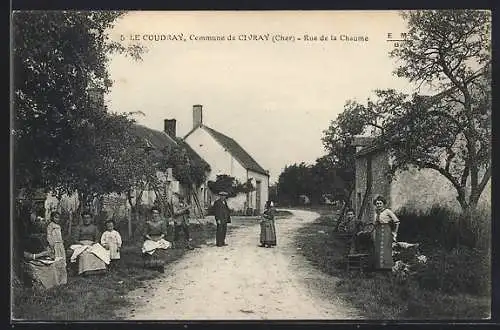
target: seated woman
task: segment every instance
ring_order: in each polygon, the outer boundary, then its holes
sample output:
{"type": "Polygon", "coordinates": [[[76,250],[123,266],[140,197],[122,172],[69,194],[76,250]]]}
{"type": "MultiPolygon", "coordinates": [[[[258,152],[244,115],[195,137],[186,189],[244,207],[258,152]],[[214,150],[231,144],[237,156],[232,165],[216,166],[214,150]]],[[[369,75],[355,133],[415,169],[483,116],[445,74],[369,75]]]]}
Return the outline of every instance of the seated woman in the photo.
{"type": "Polygon", "coordinates": [[[145,267],[157,270],[164,273],[164,266],[166,255],[166,249],[171,248],[171,243],[165,240],[167,233],[167,225],[164,219],[160,218],[160,213],[158,207],[151,208],[152,216],[151,220],[146,222],[146,227],[144,236],[145,240],[142,249],[145,267]]]}
{"type": "MultiPolygon", "coordinates": [[[[60,285],[67,283],[66,261],[60,258],[56,258],[49,246],[44,231],[44,225],[40,223],[37,224],[33,223],[25,234],[27,234],[23,241],[23,263],[22,268],[27,281],[32,287],[38,290],[48,289],[60,285]]],[[[36,222],[38,219],[32,219],[36,222]]]]}
{"type": "Polygon", "coordinates": [[[88,212],[82,212],[83,224],[77,228],[75,235],[75,244],[71,246],[73,253],[71,257],[71,262],[76,262],[78,259],[78,274],[90,275],[91,274],[103,274],[106,270],[106,265],[110,263],[110,252],[99,244],[100,238],[99,232],[96,226],[92,222],[92,215],[88,212]]]}
{"type": "Polygon", "coordinates": [[[269,248],[277,245],[276,238],[276,232],[274,220],[275,212],[272,201],[267,201],[265,205],[265,209],[262,215],[261,225],[260,242],[260,247],[265,247],[269,248]]]}

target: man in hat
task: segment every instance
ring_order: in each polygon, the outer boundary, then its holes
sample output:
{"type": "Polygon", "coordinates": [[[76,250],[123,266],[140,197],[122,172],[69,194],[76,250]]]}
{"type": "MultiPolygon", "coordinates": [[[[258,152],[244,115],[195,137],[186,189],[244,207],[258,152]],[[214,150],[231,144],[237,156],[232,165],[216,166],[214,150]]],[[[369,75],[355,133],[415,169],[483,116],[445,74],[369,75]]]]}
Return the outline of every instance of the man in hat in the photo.
{"type": "Polygon", "coordinates": [[[219,192],[219,198],[215,201],[213,206],[214,210],[215,218],[217,224],[216,239],[216,245],[219,247],[226,245],[225,240],[227,228],[227,223],[231,223],[230,211],[226,200],[228,193],[224,191],[219,192]]]}

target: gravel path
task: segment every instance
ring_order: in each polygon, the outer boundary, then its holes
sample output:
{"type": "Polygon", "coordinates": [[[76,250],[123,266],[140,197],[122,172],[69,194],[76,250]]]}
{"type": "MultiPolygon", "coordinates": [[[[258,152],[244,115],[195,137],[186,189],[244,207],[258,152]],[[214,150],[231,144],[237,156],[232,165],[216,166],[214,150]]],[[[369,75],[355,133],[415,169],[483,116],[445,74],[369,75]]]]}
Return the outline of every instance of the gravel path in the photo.
{"type": "Polygon", "coordinates": [[[335,279],[316,270],[299,254],[292,241],[295,231],[303,225],[314,220],[318,217],[317,213],[307,211],[289,210],[294,213],[293,217],[276,221],[278,240],[278,246],[270,249],[257,247],[260,229],[258,225],[245,226],[232,230],[227,239],[228,246],[219,248],[212,243],[190,252],[183,258],[169,266],[163,276],[148,283],[148,289],[138,289],[131,292],[128,297],[133,306],[117,314],[120,318],[134,320],[199,320],[230,319],[234,320],[297,319],[349,319],[356,318],[354,311],[335,297],[325,297],[321,287],[334,285],[335,279]]]}

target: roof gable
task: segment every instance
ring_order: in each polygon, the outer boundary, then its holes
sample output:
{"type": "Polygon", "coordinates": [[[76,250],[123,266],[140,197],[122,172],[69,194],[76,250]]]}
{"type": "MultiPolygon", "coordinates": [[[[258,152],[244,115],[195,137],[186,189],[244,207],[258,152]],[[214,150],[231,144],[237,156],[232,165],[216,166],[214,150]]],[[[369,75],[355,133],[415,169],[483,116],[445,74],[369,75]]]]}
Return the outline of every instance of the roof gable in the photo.
{"type": "Polygon", "coordinates": [[[177,141],[178,145],[185,149],[190,159],[202,164],[206,164],[207,167],[210,168],[210,165],[193,149],[191,147],[188,143],[181,139],[178,139],[177,141]]]}
{"type": "Polygon", "coordinates": [[[243,167],[249,170],[269,176],[269,173],[258,164],[238,143],[233,139],[203,124],[202,128],[204,129],[220,144],[235,158],[241,163],[243,167]]]}

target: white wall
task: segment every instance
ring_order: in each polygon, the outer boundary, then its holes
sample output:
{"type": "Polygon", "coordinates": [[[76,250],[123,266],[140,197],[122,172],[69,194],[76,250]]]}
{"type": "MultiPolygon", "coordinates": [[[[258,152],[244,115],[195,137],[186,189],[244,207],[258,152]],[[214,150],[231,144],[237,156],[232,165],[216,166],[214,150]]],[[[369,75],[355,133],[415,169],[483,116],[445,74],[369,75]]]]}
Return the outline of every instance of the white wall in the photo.
{"type": "Polygon", "coordinates": [[[226,174],[236,178],[242,182],[246,182],[246,170],[237,160],[233,158],[231,154],[227,151],[206,131],[202,128],[198,128],[190,135],[186,139],[186,141],[192,149],[200,155],[211,167],[211,171],[209,176],[209,180],[215,180],[217,175],[222,174],[226,174]]]}
{"type": "MultiPolygon", "coordinates": [[[[185,141],[194,151],[210,165],[211,169],[208,179],[214,181],[217,175],[224,174],[232,176],[242,183],[245,183],[247,179],[247,173],[246,169],[207,132],[203,128],[199,128],[187,137],[185,141]]],[[[228,206],[235,210],[243,210],[246,202],[246,194],[241,194],[233,198],[228,199],[228,206]]],[[[205,201],[208,205],[209,200],[207,196],[208,192],[205,195],[205,201]]],[[[211,202],[213,203],[216,198],[212,198],[211,202]]]]}
{"type": "MultiPolygon", "coordinates": [[[[249,170],[248,173],[248,178],[253,178],[253,181],[254,187],[257,180],[261,181],[260,196],[260,205],[259,209],[261,213],[264,209],[264,207],[266,202],[269,198],[269,177],[260,173],[254,172],[249,170]]],[[[250,203],[252,208],[256,208],[256,192],[254,191],[252,192],[251,193],[251,201],[250,203]]]]}
{"type": "MultiPolygon", "coordinates": [[[[408,170],[397,173],[391,185],[391,208],[396,210],[404,206],[422,211],[430,209],[432,205],[437,204],[458,211],[462,210],[456,198],[457,192],[450,182],[445,177],[434,170],[430,169],[423,169],[419,170],[413,167],[408,170]]],[[[478,206],[487,209],[491,208],[491,179],[481,195],[478,206]]]]}
{"type": "Polygon", "coordinates": [[[246,199],[246,194],[242,193],[241,193],[237,195],[237,196],[229,198],[227,200],[228,207],[233,210],[241,211],[245,209],[246,199]]]}

